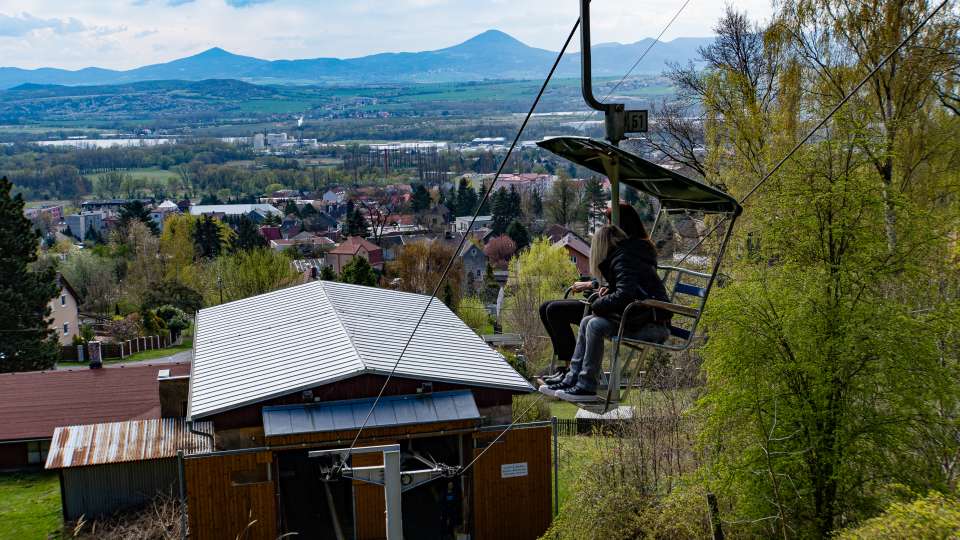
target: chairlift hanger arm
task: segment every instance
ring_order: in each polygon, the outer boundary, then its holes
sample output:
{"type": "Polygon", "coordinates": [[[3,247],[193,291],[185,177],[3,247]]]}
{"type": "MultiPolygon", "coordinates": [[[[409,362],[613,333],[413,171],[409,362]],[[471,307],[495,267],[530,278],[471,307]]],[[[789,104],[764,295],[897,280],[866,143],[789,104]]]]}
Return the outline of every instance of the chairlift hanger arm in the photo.
{"type": "Polygon", "coordinates": [[[581,70],[582,95],[585,102],[592,109],[605,112],[605,125],[606,137],[615,147],[624,137],[625,133],[632,132],[647,132],[647,110],[626,111],[623,103],[602,103],[594,96],[592,84],[592,62],[590,28],[590,0],[580,0],[581,70]]]}

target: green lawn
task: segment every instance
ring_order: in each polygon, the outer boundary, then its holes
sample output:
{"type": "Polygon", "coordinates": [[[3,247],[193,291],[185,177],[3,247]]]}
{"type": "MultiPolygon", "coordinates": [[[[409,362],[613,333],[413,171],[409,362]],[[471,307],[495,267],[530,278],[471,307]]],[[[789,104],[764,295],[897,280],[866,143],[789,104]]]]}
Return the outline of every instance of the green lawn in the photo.
{"type": "Polygon", "coordinates": [[[0,475],[0,540],[26,540],[58,538],[62,523],[60,494],[58,476],[54,473],[45,472],[28,474],[8,474],[0,475]]]}
{"type": "MultiPolygon", "coordinates": [[[[117,358],[105,359],[104,364],[119,364],[140,361],[152,360],[169,356],[181,352],[192,349],[192,337],[185,336],[181,344],[175,346],[162,349],[153,349],[139,352],[122,359],[117,358]]],[[[88,365],[88,362],[58,362],[58,367],[84,367],[88,365]]]]}

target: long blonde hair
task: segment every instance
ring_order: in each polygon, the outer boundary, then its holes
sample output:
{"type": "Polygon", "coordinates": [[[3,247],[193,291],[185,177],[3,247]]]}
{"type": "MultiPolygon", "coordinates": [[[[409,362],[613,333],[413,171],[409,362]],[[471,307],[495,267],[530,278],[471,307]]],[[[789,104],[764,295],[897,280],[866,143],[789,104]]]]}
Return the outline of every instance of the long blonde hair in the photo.
{"type": "Polygon", "coordinates": [[[600,263],[607,258],[612,250],[621,242],[627,238],[626,233],[618,227],[614,225],[607,225],[598,229],[594,234],[591,242],[590,265],[591,274],[594,278],[599,280],[603,277],[599,267],[600,263]]]}

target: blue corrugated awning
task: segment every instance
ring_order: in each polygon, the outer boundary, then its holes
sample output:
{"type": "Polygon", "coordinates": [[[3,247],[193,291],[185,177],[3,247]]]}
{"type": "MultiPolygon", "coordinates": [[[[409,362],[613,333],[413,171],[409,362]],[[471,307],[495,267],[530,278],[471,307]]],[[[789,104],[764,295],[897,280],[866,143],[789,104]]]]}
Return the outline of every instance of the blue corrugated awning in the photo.
{"type": "MultiPolygon", "coordinates": [[[[479,419],[480,415],[471,391],[467,390],[381,397],[365,426],[369,428],[479,419]]],[[[361,399],[299,405],[269,406],[262,409],[265,436],[274,436],[359,429],[374,403],[374,398],[361,399]]]]}

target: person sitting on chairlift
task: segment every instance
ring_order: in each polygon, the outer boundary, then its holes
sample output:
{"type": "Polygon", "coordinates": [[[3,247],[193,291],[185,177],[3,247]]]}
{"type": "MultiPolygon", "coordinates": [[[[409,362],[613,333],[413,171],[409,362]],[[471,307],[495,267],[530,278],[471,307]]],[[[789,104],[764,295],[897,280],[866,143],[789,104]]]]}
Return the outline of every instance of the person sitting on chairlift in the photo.
{"type": "MultiPolygon", "coordinates": [[[[591,270],[594,275],[602,277],[607,286],[601,287],[590,304],[591,313],[580,321],[579,334],[568,372],[562,382],[539,387],[541,392],[570,402],[591,402],[597,400],[598,381],[603,358],[604,338],[617,334],[623,312],[631,302],[650,298],[668,302],[666,290],[657,273],[657,252],[649,237],[628,237],[624,231],[615,225],[607,225],[595,232],[591,246],[591,270]]],[[[631,311],[630,320],[625,322],[625,337],[658,343],[664,342],[669,336],[670,313],[652,308],[631,311]]]]}
{"type": "MultiPolygon", "coordinates": [[[[571,326],[579,324],[584,315],[584,305],[579,299],[561,299],[544,302],[539,309],[541,321],[551,341],[558,365],[555,373],[542,379],[545,385],[554,385],[563,381],[575,349],[576,339],[571,326]]],[[[637,210],[628,203],[622,201],[619,205],[620,211],[620,226],[629,238],[650,239],[637,210]]],[[[592,280],[576,281],[571,287],[571,292],[591,294],[597,289],[599,275],[594,275],[592,280]]],[[[605,214],[609,224],[611,210],[607,207],[605,214]]]]}

